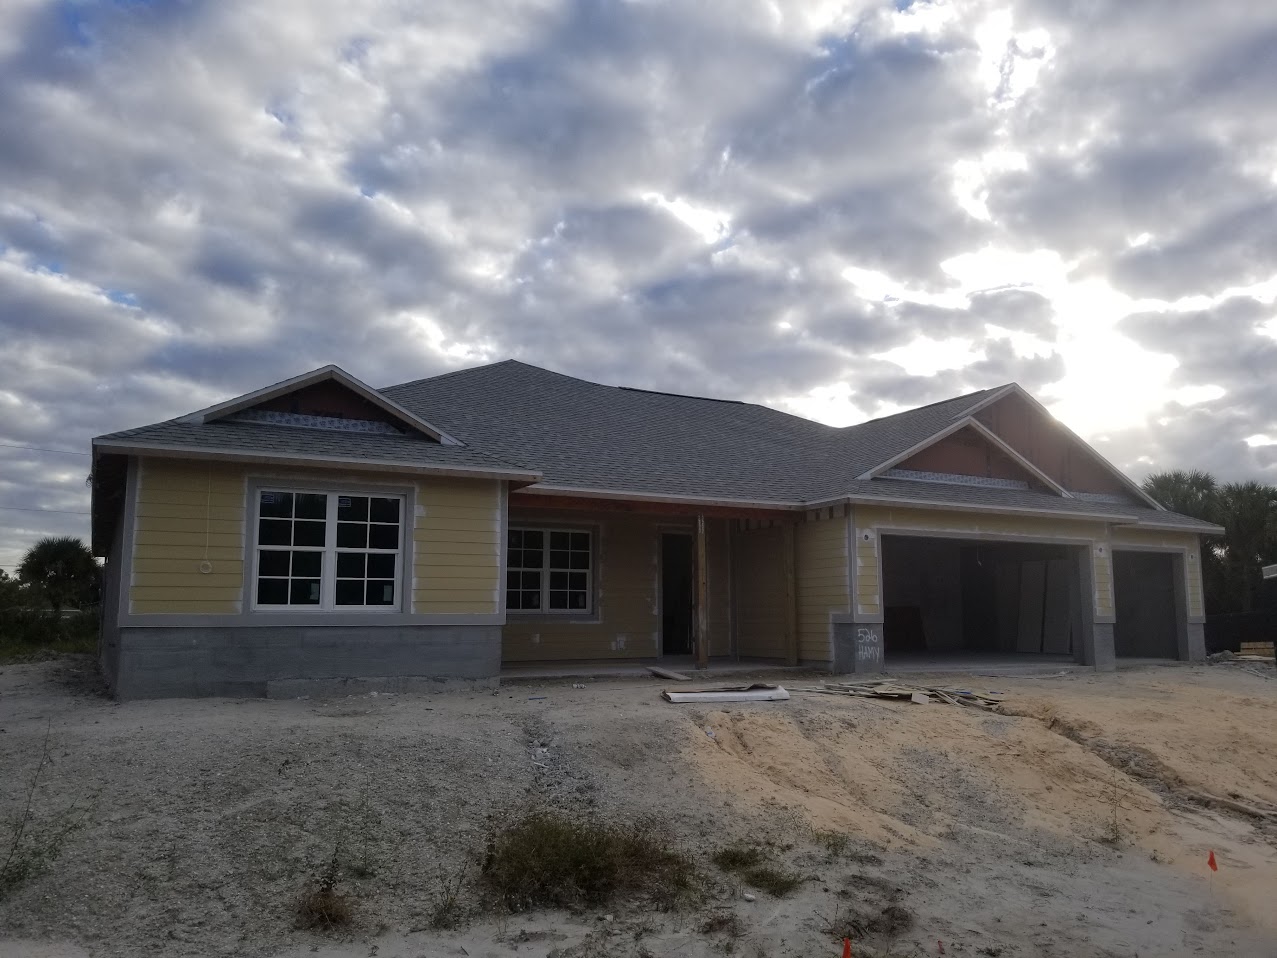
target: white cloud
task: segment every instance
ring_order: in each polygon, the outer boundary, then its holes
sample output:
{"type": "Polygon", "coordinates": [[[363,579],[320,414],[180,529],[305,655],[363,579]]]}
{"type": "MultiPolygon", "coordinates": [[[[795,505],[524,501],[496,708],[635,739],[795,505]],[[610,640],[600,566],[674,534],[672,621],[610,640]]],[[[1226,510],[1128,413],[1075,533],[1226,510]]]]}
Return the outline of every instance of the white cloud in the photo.
{"type": "MultiPolygon", "coordinates": [[[[1250,439],[1277,435],[1271,403],[1277,277],[1272,272],[1277,68],[1260,40],[1277,28],[1277,8],[1256,4],[1141,6],[1008,0],[644,3],[578,6],[559,0],[418,6],[368,0],[134,5],[15,0],[0,5],[0,115],[24,136],[0,138],[0,383],[0,442],[84,449],[93,434],[159,420],[335,359],[382,384],[512,355],[599,380],[765,400],[840,425],[1016,378],[1035,389],[1084,436],[1107,436],[1128,465],[1210,467],[1229,477],[1274,474],[1250,439]],[[1227,337],[1197,326],[1226,322],[1227,337]]],[[[82,485],[45,490],[39,478],[76,470],[0,449],[0,501],[83,502],[82,485]]],[[[0,534],[0,561],[41,529],[83,530],[51,518],[0,534]]]]}

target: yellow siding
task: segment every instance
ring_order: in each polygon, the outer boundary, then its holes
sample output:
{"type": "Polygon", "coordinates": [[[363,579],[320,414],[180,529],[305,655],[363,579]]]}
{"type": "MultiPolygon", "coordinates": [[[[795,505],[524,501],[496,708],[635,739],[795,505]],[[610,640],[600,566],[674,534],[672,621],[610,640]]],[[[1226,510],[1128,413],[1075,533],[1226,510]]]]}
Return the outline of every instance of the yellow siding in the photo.
{"type": "Polygon", "coordinates": [[[501,484],[494,480],[440,479],[419,480],[416,485],[416,515],[413,532],[413,612],[427,614],[496,614],[500,611],[501,537],[501,484]]]}
{"type": "Polygon", "coordinates": [[[1117,528],[1112,534],[1112,547],[1120,549],[1124,546],[1136,546],[1146,549],[1165,549],[1169,551],[1183,552],[1184,558],[1185,590],[1187,613],[1190,618],[1200,618],[1204,616],[1204,602],[1200,552],[1201,540],[1199,535],[1193,533],[1117,528]]]}
{"type": "Polygon", "coordinates": [[[870,618],[882,615],[880,571],[879,538],[875,530],[861,526],[860,513],[857,509],[853,533],[855,538],[855,573],[854,577],[855,599],[855,611],[858,616],[870,618]]]}
{"type": "Polygon", "coordinates": [[[1091,551],[1092,561],[1092,572],[1094,595],[1094,612],[1099,619],[1115,617],[1115,605],[1112,564],[1111,547],[1106,543],[1101,542],[1093,546],[1091,551]]]}
{"type": "Polygon", "coordinates": [[[234,614],[241,610],[243,581],[245,485],[242,466],[150,458],[139,460],[129,610],[134,613],[234,614]],[[200,568],[206,560],[211,568],[206,574],[200,568]]]}
{"type": "MultiPolygon", "coordinates": [[[[214,464],[185,460],[147,458],[139,462],[130,603],[131,613],[239,614],[247,562],[245,509],[248,476],[263,476],[261,468],[246,464],[214,464]],[[209,573],[199,571],[206,558],[213,568],[209,573]]],[[[416,514],[413,526],[413,567],[412,613],[491,614],[499,613],[500,535],[501,494],[498,480],[431,479],[416,482],[416,514]]],[[[293,481],[322,481],[326,486],[395,484],[397,479],[382,474],[332,473],[269,470],[269,481],[285,485],[293,481]]]]}
{"type": "Polygon", "coordinates": [[[831,613],[849,613],[848,576],[848,518],[844,513],[830,517],[814,519],[799,523],[796,529],[798,604],[798,650],[800,661],[832,661],[831,613]]]}
{"type": "Polygon", "coordinates": [[[783,551],[786,541],[783,527],[775,526],[734,532],[733,560],[738,650],[741,655],[783,659],[786,653],[785,640],[788,627],[787,592],[783,551]]]}

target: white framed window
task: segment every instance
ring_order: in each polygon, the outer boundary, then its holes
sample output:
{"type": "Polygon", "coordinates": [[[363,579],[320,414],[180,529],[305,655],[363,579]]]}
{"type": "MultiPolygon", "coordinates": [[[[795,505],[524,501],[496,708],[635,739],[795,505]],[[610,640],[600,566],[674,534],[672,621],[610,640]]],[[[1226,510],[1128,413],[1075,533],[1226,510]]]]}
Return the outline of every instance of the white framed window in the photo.
{"type": "Polygon", "coordinates": [[[255,552],[253,566],[253,608],[259,610],[286,610],[397,611],[401,604],[404,497],[395,495],[264,488],[257,491],[255,552]]]}
{"type": "Polygon", "coordinates": [[[530,612],[562,612],[587,613],[591,611],[592,579],[592,537],[590,532],[581,530],[519,527],[509,529],[507,545],[506,610],[530,612]]]}

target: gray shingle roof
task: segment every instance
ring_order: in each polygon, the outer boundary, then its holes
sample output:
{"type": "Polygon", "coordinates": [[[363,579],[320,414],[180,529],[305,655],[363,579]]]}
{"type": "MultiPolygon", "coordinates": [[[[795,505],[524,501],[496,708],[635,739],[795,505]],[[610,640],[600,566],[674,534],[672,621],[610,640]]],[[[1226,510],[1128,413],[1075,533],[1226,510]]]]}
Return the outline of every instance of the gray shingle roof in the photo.
{"type": "Polygon", "coordinates": [[[438,423],[441,428],[502,458],[538,468],[544,473],[542,485],[792,504],[839,492],[838,487],[890,456],[932,435],[988,394],[988,390],[857,427],[838,429],[755,404],[680,396],[594,384],[513,360],[380,390],[401,405],[438,423]]]}
{"type": "Polygon", "coordinates": [[[336,431],[227,420],[204,423],[183,418],[97,437],[94,443],[173,447],[267,456],[315,459],[338,459],[415,467],[502,472],[525,472],[522,468],[467,446],[442,445],[423,436],[411,434],[395,435],[336,431]]]}
{"type": "Polygon", "coordinates": [[[464,442],[465,446],[441,445],[422,436],[351,433],[229,420],[204,423],[193,416],[103,436],[96,441],[305,458],[359,460],[416,467],[539,473],[541,486],[656,497],[676,497],[782,505],[808,504],[849,496],[936,505],[949,504],[1113,517],[1209,531],[1208,525],[1137,503],[1117,504],[1063,498],[1039,491],[888,479],[861,480],[856,477],[926,440],[962,417],[998,389],[984,390],[851,427],[835,428],[755,404],[681,396],[596,384],[512,360],[386,388],[379,392],[464,442]]]}

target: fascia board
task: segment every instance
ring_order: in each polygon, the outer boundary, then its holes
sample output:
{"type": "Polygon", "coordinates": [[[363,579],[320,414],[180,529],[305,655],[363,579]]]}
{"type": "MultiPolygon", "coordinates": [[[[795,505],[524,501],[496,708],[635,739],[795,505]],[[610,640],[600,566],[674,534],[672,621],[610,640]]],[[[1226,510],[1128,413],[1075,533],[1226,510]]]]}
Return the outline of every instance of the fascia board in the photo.
{"type": "Polygon", "coordinates": [[[415,464],[398,461],[325,456],[320,457],[297,454],[215,449],[204,447],[157,443],[95,441],[92,447],[118,454],[143,456],[165,454],[178,458],[266,463],[289,466],[301,465],[325,469],[360,469],[370,471],[501,479],[513,481],[536,482],[543,476],[540,472],[496,467],[453,465],[415,464]]]}
{"type": "Polygon", "coordinates": [[[645,501],[662,503],[732,507],[780,511],[803,510],[811,507],[799,501],[764,501],[719,497],[702,497],[631,490],[609,490],[590,487],[548,486],[534,485],[519,490],[520,494],[550,497],[575,497],[633,501],[645,501]]]}

